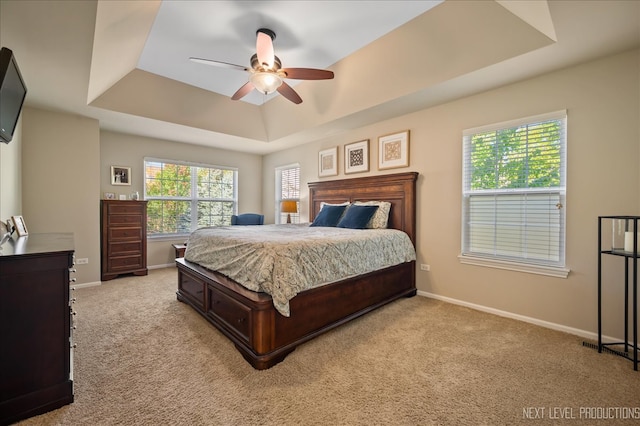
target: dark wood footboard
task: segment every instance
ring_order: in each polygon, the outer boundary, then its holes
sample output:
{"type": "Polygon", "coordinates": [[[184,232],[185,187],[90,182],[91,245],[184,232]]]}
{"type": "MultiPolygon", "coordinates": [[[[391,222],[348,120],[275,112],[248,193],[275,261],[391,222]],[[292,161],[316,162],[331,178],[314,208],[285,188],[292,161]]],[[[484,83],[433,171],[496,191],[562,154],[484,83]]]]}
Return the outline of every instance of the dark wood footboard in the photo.
{"type": "Polygon", "coordinates": [[[291,317],[282,316],[274,307],[270,295],[250,291],[221,275],[179,258],[176,262],[179,273],[177,298],[188,304],[232,341],[247,361],[256,369],[267,369],[281,361],[299,345],[325,332],[399,298],[415,295],[415,261],[305,291],[290,301],[291,317]]]}

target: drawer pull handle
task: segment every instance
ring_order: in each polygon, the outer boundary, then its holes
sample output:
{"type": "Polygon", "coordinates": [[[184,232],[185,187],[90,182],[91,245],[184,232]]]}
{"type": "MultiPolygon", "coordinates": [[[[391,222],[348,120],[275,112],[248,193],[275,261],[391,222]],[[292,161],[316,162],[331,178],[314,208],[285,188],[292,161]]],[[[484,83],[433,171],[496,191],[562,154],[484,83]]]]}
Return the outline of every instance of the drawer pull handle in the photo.
{"type": "Polygon", "coordinates": [[[244,318],[240,318],[236,321],[240,324],[242,324],[245,320],[244,318]]]}

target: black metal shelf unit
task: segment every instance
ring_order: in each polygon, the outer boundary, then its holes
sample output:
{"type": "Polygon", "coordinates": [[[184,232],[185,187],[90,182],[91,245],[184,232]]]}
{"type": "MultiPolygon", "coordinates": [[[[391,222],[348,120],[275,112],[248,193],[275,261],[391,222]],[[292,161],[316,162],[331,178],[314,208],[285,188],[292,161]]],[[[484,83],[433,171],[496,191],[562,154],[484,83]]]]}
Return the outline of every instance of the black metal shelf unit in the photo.
{"type": "Polygon", "coordinates": [[[640,220],[640,216],[599,216],[598,225],[598,352],[606,351],[633,361],[634,370],[638,372],[638,299],[637,290],[638,268],[638,224],[640,220]],[[624,312],[624,342],[602,343],[602,254],[625,257],[624,312]],[[624,231],[633,231],[633,250],[629,251],[613,247],[609,250],[602,250],[602,228],[603,220],[624,221],[624,231]],[[632,345],[629,341],[629,291],[630,277],[632,290],[632,345]],[[625,350],[614,349],[613,346],[622,346],[625,350]],[[630,262],[632,275],[630,276],[630,262]]]}

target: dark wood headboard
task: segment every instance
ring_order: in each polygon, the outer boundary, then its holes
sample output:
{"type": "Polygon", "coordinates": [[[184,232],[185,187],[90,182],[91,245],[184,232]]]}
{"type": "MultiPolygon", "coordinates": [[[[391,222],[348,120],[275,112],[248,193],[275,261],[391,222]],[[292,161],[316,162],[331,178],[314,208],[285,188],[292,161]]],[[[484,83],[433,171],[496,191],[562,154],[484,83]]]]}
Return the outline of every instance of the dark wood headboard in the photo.
{"type": "Polygon", "coordinates": [[[321,207],[322,202],[339,204],[343,202],[368,201],[387,201],[391,203],[388,227],[406,232],[415,246],[416,228],[416,190],[417,172],[408,172],[406,173],[390,174],[347,179],[314,182],[308,183],[310,206],[310,221],[314,220],[321,207]]]}

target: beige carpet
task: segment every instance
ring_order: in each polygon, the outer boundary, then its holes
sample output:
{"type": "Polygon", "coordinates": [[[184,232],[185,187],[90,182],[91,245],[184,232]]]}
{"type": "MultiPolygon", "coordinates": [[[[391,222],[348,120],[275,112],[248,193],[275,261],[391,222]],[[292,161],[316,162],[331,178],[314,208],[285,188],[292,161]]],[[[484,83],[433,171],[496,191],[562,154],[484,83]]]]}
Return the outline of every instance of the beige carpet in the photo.
{"type": "Polygon", "coordinates": [[[224,336],[175,297],[176,269],[151,270],[149,276],[119,278],[99,286],[77,290],[77,348],[75,356],[75,403],[22,423],[29,425],[314,425],[534,424],[635,423],[628,419],[586,422],[580,417],[589,406],[591,415],[628,417],[629,410],[611,411],[617,407],[632,408],[632,414],[640,415],[640,372],[634,372],[630,361],[581,346],[581,338],[422,297],[400,300],[301,346],[278,365],[266,371],[253,370],[224,336]],[[562,421],[560,415],[576,417],[562,421]]]}

